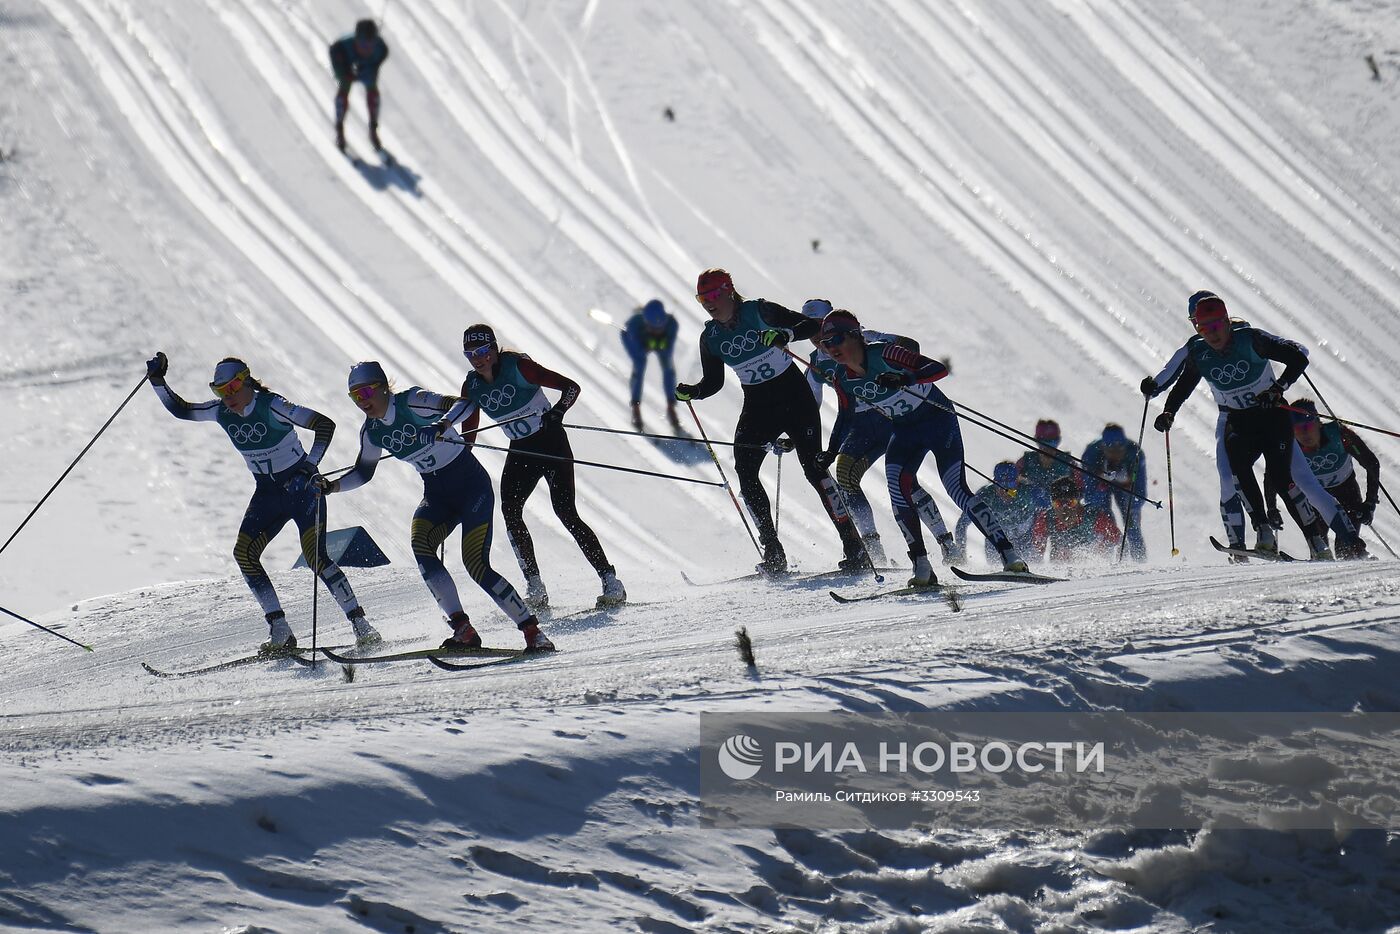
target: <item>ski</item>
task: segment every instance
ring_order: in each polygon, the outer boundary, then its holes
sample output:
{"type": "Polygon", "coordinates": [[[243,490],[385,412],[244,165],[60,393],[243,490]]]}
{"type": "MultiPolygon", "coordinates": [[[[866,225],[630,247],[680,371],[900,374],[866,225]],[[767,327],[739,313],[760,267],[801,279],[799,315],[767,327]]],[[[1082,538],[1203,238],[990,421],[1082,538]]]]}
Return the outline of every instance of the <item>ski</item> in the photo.
{"type": "Polygon", "coordinates": [[[782,580],[797,576],[798,572],[792,570],[776,573],[755,572],[731,578],[716,581],[700,582],[693,580],[682,570],[680,573],[684,581],[688,584],[695,587],[711,587],[748,581],[767,580],[782,580]]]}
{"type": "Polygon", "coordinates": [[[1042,575],[1031,572],[1009,572],[975,573],[966,571],[954,566],[950,568],[955,575],[964,580],[974,582],[992,581],[1037,584],[1045,584],[1065,581],[1067,579],[1042,575]]]}
{"type": "MultiPolygon", "coordinates": [[[[309,666],[313,662],[302,653],[309,655],[312,651],[311,647],[305,647],[288,654],[274,655],[255,654],[234,659],[199,668],[180,671],[168,671],[154,668],[146,662],[141,662],[142,667],[151,675],[161,678],[181,678],[200,675],[244,666],[260,662],[290,661],[309,666]]],[[[318,646],[315,651],[323,652],[329,656],[333,650],[353,648],[349,644],[329,647],[318,646]]]]}
{"type": "Polygon", "coordinates": [[[879,581],[884,574],[905,572],[907,569],[888,567],[847,571],[836,569],[825,571],[804,573],[798,570],[790,570],[779,573],[756,572],[732,578],[709,582],[698,582],[691,579],[684,571],[679,572],[686,583],[696,587],[710,587],[749,581],[765,581],[789,583],[801,583],[831,579],[854,578],[872,574],[872,569],[879,581]]]}
{"type": "Polygon", "coordinates": [[[628,608],[654,606],[659,602],[649,601],[629,601],[620,604],[604,605],[598,605],[556,614],[551,609],[546,617],[545,612],[540,613],[541,618],[551,622],[598,616],[611,615],[628,608]]]}
{"type": "Polygon", "coordinates": [[[428,659],[434,656],[477,658],[511,658],[524,654],[524,650],[486,647],[474,649],[455,649],[438,646],[434,647],[385,655],[355,657],[343,655],[328,649],[320,650],[332,661],[346,665],[356,665],[370,663],[428,659]]]}
{"type": "Polygon", "coordinates": [[[1237,557],[1256,558],[1266,561],[1291,562],[1296,559],[1284,552],[1280,551],[1273,553],[1264,553],[1251,549],[1243,549],[1227,547],[1212,536],[1208,539],[1217,551],[1237,557]]]}
{"type": "Polygon", "coordinates": [[[877,581],[883,581],[883,575],[907,572],[908,569],[889,567],[878,567],[847,571],[839,569],[815,573],[795,575],[785,579],[785,582],[797,584],[827,580],[857,578],[874,575],[877,581]]]}
{"type": "Polygon", "coordinates": [[[428,660],[434,665],[444,670],[453,671],[461,671],[478,669],[516,662],[552,653],[546,652],[522,652],[513,656],[490,659],[486,661],[463,664],[448,662],[437,656],[429,656],[428,660]]]}
{"type": "Polygon", "coordinates": [[[942,585],[935,584],[927,586],[908,586],[857,596],[844,596],[833,590],[829,591],[829,595],[838,603],[847,604],[900,596],[919,595],[940,595],[942,591],[942,585]]]}

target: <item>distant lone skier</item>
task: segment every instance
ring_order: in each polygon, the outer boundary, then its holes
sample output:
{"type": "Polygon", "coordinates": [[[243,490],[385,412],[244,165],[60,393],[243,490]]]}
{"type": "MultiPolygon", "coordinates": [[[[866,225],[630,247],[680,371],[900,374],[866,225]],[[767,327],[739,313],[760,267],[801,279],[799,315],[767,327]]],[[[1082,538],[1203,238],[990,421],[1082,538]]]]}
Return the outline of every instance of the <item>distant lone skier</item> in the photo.
{"type": "Polygon", "coordinates": [[[380,96],[377,83],[379,70],[389,54],[388,46],[379,35],[377,26],[373,20],[365,19],[357,22],[353,33],[337,40],[329,46],[330,59],[338,87],[335,99],[336,145],[342,152],[346,147],[344,128],[351,86],[358,81],[365,86],[369,128],[369,140],[375,150],[381,149],[378,131],[380,96]]]}
{"type": "Polygon", "coordinates": [[[679,434],[680,428],[675,406],[676,375],[673,358],[679,326],[675,316],[667,312],[659,299],[652,299],[627,321],[621,339],[633,365],[630,379],[632,424],[637,431],[643,430],[641,407],[642,386],[648,354],[656,353],[660,367],[667,405],[667,416],[672,430],[679,434]]]}

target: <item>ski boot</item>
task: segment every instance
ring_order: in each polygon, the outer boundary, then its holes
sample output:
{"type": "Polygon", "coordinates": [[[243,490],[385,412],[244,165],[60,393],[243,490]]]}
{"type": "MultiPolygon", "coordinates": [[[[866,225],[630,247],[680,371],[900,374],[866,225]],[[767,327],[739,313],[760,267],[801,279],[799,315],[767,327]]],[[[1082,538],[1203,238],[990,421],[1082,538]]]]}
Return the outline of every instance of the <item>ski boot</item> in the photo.
{"type": "Polygon", "coordinates": [[[535,618],[531,617],[521,629],[526,644],[525,653],[533,653],[550,652],[555,651],[555,646],[541,631],[535,618]]]}
{"type": "Polygon", "coordinates": [[[526,582],[526,592],[523,601],[528,609],[537,612],[549,609],[549,597],[545,586],[539,574],[528,575],[526,582]]]}
{"type": "Polygon", "coordinates": [[[914,588],[936,587],[939,583],[926,554],[917,554],[910,553],[910,557],[913,563],[913,572],[908,582],[908,586],[914,588]]]}
{"type": "Polygon", "coordinates": [[[966,561],[966,553],[964,547],[957,543],[952,533],[946,532],[938,537],[937,541],[942,552],[942,560],[945,565],[959,564],[966,561]]]}
{"type": "Polygon", "coordinates": [[[1369,554],[1365,542],[1358,536],[1353,535],[1349,540],[1344,540],[1339,536],[1335,548],[1337,560],[1363,560],[1368,558],[1369,554]]]}
{"type": "Polygon", "coordinates": [[[285,619],[285,612],[277,611],[266,615],[270,630],[270,637],[269,641],[261,645],[257,654],[268,657],[283,657],[293,654],[297,647],[297,641],[285,619]]]}
{"type": "Polygon", "coordinates": [[[644,430],[640,403],[633,403],[631,407],[631,422],[634,430],[639,432],[644,430]]]}
{"type": "Polygon", "coordinates": [[[865,547],[863,540],[855,528],[853,523],[848,519],[839,525],[844,551],[844,557],[838,564],[838,570],[850,572],[865,570],[873,567],[872,559],[865,547]]]}
{"type": "Polygon", "coordinates": [[[1008,543],[1000,551],[1004,566],[1003,571],[1009,573],[1030,573],[1027,563],[1019,557],[1014,547],[1008,543]]]}
{"type": "Polygon", "coordinates": [[[382,636],[365,618],[364,608],[357,607],[348,613],[347,617],[351,624],[356,640],[356,647],[363,648],[384,642],[382,636]]]}
{"type": "Polygon", "coordinates": [[[1277,539],[1273,526],[1266,521],[1256,527],[1256,540],[1255,551],[1266,556],[1276,556],[1278,552],[1277,539]]]}
{"type": "Polygon", "coordinates": [[[380,152],[383,148],[379,138],[377,124],[372,122],[369,126],[369,141],[371,145],[376,152],[380,152]]]}
{"type": "Polygon", "coordinates": [[[760,574],[767,576],[778,576],[786,573],[788,565],[784,548],[778,540],[775,539],[765,545],[763,558],[756,569],[760,574]]]}
{"type": "Polygon", "coordinates": [[[465,651],[482,647],[482,639],[470,622],[468,615],[460,611],[449,618],[448,623],[453,629],[453,635],[441,643],[441,649],[448,651],[465,651]]]}
{"type": "Polygon", "coordinates": [[[603,589],[601,594],[597,597],[596,606],[600,608],[618,606],[626,602],[627,596],[625,588],[621,581],[616,577],[614,569],[610,567],[600,574],[603,589]]]}
{"type": "Polygon", "coordinates": [[[862,537],[863,543],[873,565],[882,567],[887,565],[888,559],[884,549],[878,532],[872,532],[862,537]]]}

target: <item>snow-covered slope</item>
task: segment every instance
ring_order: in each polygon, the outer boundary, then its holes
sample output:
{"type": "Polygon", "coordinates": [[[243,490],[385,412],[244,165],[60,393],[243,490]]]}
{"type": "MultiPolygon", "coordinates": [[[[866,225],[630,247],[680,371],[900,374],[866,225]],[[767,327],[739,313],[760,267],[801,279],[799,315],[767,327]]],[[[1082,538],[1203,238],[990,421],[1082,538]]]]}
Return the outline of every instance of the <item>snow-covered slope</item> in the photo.
{"type": "MultiPolygon", "coordinates": [[[[385,14],[384,139],[397,164],[349,161],[331,147],[325,45],[366,10],[335,0],[13,0],[0,14],[0,204],[7,232],[0,239],[0,383],[12,408],[0,521],[6,537],[140,377],[151,351],[167,350],[173,387],[197,399],[215,359],[239,353],[270,385],[341,423],[328,463],[349,463],[359,416],[342,395],[349,362],[377,357],[399,381],[450,391],[461,380],[460,330],[475,320],[586,386],[574,422],[626,428],[626,356],[593,307],[619,320],[655,295],[683,320],[682,377],[697,375],[695,272],[726,265],[743,291],[792,306],[819,294],[952,360],[951,397],[1023,428],[1056,416],[1076,454],[1111,420],[1135,432],[1143,408],[1134,386],[1186,339],[1185,295],[1208,286],[1250,320],[1309,344],[1317,387],[1342,416],[1392,427],[1400,328],[1396,323],[1394,3],[1077,0],[678,3],[397,0],[385,14]]],[[[836,607],[820,586],[685,588],[677,570],[714,580],[747,570],[753,553],[723,491],[608,472],[583,472],[581,500],[640,607],[553,623],[559,656],[491,672],[452,676],[419,663],[362,670],[356,679],[271,665],[169,683],[145,676],[138,662],[176,669],[239,654],[261,639],[262,622],[228,555],[248,488],[245,471],[215,432],[173,421],[144,389],[0,559],[0,604],[96,645],[91,656],[17,623],[2,628],[11,650],[2,710],[0,925],[46,929],[462,930],[473,927],[675,930],[839,926],[944,930],[1379,930],[1400,913],[1396,839],[1272,836],[712,833],[696,826],[695,720],[707,709],[1395,709],[1394,565],[1225,569],[1203,541],[1217,526],[1213,407],[1200,392],[1178,418],[1173,463],[1179,560],[1169,560],[1166,512],[1148,514],[1149,568],[1090,570],[1036,593],[967,586],[961,613],[940,601],[836,607]],[[759,677],[744,672],[728,642],[740,623],[758,640],[759,677]]],[[[406,546],[419,481],[391,464],[367,491],[331,499],[331,525],[365,525],[395,563],[351,576],[378,625],[403,645],[443,635],[406,546]]],[[[557,604],[586,606],[597,584],[539,494],[529,515],[557,604]]],[[[830,528],[790,463],[781,522],[791,556],[812,569],[835,560],[830,528]]],[[[709,479],[712,464],[613,436],[575,432],[578,456],[709,479]]],[[[967,428],[968,463],[982,470],[1019,452],[1007,441],[967,428]]],[[[731,432],[740,394],[733,386],[697,407],[713,436],[731,432]]],[[[308,580],[275,574],[299,634],[310,628],[308,580]]],[[[1166,500],[1159,439],[1147,438],[1152,497],[1166,500]]],[[[509,629],[474,592],[469,607],[500,641],[509,629]]],[[[287,568],[297,547],[289,534],[268,550],[268,567],[287,568]]],[[[350,145],[365,155],[362,96],[355,91],[350,145]]],[[[664,424],[654,371],[645,396],[650,423],[664,424]]],[[[1398,517],[1385,510],[1375,529],[1400,540],[1398,517]]],[[[502,542],[494,561],[514,580],[514,560],[502,542]]]]}

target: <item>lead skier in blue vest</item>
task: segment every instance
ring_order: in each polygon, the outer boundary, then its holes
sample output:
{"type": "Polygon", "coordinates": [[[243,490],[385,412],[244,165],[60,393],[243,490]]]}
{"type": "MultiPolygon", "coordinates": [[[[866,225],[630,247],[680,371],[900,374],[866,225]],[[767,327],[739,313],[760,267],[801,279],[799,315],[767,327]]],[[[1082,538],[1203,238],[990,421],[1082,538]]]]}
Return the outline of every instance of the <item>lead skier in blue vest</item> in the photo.
{"type": "Polygon", "coordinates": [[[247,362],[230,356],[217,363],[210,386],[218,398],[202,403],[188,403],[167,385],[168,358],[159,352],[147,364],[147,376],[162,405],[177,419],[217,423],[240,453],[255,480],[255,488],[239,529],[233,553],[241,574],[266,616],[270,638],[259,651],[270,656],[290,654],[298,647],[273,584],[259,559],[265,548],[289,521],[297,525],[303,556],[346,614],[361,647],[381,641],[379,634],[367,620],[343,571],[330,559],[325,550],[316,470],[334,435],[335,422],[310,408],[292,404],[251,376],[247,362]],[[315,440],[309,453],[303,449],[295,427],[313,431],[315,440]]]}

